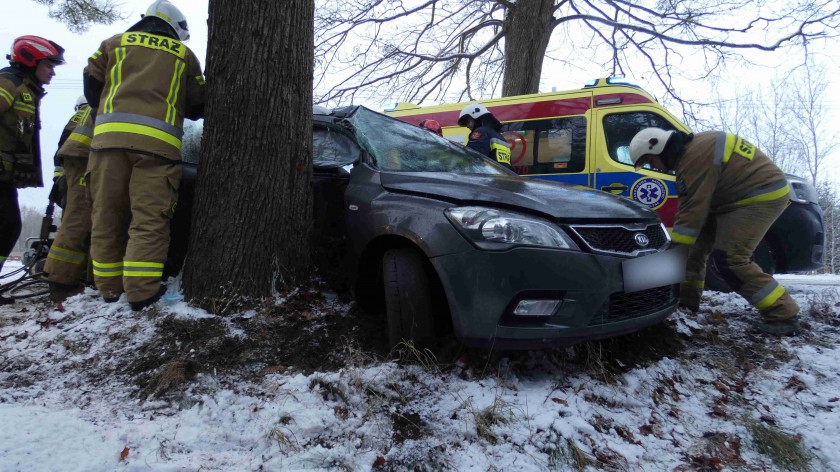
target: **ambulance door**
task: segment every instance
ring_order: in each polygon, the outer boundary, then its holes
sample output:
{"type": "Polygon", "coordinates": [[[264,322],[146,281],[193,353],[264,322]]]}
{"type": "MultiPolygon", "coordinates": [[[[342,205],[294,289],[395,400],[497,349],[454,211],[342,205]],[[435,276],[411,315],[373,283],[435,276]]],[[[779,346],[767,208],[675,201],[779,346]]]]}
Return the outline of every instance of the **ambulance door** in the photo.
{"type": "Polygon", "coordinates": [[[631,107],[596,108],[595,113],[593,153],[595,160],[592,179],[594,188],[635,200],[658,212],[666,226],[672,227],[678,204],[673,173],[664,173],[645,168],[636,171],[629,157],[629,143],[639,130],[649,127],[656,127],[670,130],[677,129],[688,132],[687,128],[662,109],[648,105],[638,105],[631,107]]]}

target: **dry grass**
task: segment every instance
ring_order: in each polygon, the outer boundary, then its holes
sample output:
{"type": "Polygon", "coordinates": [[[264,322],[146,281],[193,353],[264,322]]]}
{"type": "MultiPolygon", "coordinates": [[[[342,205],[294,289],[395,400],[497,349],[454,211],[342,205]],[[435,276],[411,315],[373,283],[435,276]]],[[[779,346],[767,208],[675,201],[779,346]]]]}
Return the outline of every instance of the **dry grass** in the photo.
{"type": "Polygon", "coordinates": [[[800,436],[788,433],[778,428],[766,425],[750,419],[746,424],[752,435],[753,444],[757,451],[766,456],[780,469],[795,471],[808,471],[811,455],[804,447],[800,436]]]}
{"type": "Polygon", "coordinates": [[[320,376],[315,376],[310,380],[309,385],[310,390],[316,390],[320,391],[322,398],[326,401],[334,401],[339,400],[345,404],[349,404],[347,393],[345,391],[343,386],[336,382],[332,382],[320,376]]]}
{"type": "Polygon", "coordinates": [[[801,312],[814,320],[833,326],[840,326],[840,316],[835,309],[840,299],[840,294],[836,288],[829,290],[823,290],[810,292],[806,299],[807,306],[802,308],[801,312]]]}
{"type": "MultiPolygon", "coordinates": [[[[271,429],[268,436],[276,441],[281,451],[285,453],[301,451],[296,438],[290,428],[282,428],[278,426],[271,429]]],[[[282,417],[280,423],[286,425],[283,422],[282,417]]]]}
{"type": "Polygon", "coordinates": [[[477,411],[471,408],[469,408],[474,420],[477,435],[491,444],[497,444],[499,439],[494,430],[496,425],[509,423],[513,417],[513,413],[511,409],[511,405],[500,398],[496,397],[491,405],[483,409],[477,411]]]}
{"type": "Polygon", "coordinates": [[[196,374],[196,366],[193,361],[180,359],[171,361],[163,365],[152,378],[143,390],[142,393],[144,397],[152,396],[159,397],[167,393],[175,390],[188,383],[196,374]]]}

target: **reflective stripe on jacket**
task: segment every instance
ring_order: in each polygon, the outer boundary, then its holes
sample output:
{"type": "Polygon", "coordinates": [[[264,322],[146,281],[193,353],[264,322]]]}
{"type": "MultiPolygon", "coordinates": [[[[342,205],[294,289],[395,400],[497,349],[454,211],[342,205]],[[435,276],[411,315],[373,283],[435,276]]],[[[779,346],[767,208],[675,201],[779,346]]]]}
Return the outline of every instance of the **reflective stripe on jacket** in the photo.
{"type": "Polygon", "coordinates": [[[686,146],[683,155],[677,158],[676,169],[676,184],[679,194],[679,208],[671,234],[675,243],[694,244],[709,214],[727,211],[742,205],[788,197],[789,187],[784,173],[761,151],[744,139],[730,132],[698,132],[686,146]]]}
{"type": "Polygon", "coordinates": [[[76,120],[72,131],[56,153],[57,158],[63,162],[63,158],[70,157],[88,158],[93,135],[94,119],[95,114],[88,105],[84,105],[74,116],[71,121],[76,120]]]}
{"type": "Polygon", "coordinates": [[[115,149],[136,150],[179,161],[184,117],[198,119],[191,111],[204,103],[204,79],[198,59],[183,43],[168,37],[142,32],[128,32],[108,38],[89,59],[86,73],[104,84],[97,113],[91,146],[94,150],[115,149]]]}
{"type": "Polygon", "coordinates": [[[43,88],[37,84],[31,75],[18,68],[11,66],[0,70],[0,158],[3,162],[3,168],[7,171],[14,169],[18,172],[14,183],[18,188],[43,186],[39,140],[40,123],[39,112],[40,99],[44,94],[43,88]]]}
{"type": "Polygon", "coordinates": [[[483,125],[478,127],[470,133],[467,144],[467,147],[477,151],[495,160],[506,167],[510,168],[510,147],[504,138],[502,134],[490,126],[483,125]]]}

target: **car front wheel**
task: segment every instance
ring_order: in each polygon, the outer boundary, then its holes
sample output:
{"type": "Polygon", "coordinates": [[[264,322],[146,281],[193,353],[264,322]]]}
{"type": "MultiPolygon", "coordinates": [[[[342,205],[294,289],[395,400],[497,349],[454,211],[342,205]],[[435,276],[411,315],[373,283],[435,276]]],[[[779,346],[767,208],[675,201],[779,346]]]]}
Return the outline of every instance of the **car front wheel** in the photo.
{"type": "Polygon", "coordinates": [[[392,348],[403,342],[413,342],[416,347],[430,347],[433,342],[434,332],[432,324],[433,316],[433,300],[430,281],[421,255],[415,250],[402,248],[389,250],[383,256],[382,269],[385,299],[385,308],[388,322],[389,342],[392,348]]]}

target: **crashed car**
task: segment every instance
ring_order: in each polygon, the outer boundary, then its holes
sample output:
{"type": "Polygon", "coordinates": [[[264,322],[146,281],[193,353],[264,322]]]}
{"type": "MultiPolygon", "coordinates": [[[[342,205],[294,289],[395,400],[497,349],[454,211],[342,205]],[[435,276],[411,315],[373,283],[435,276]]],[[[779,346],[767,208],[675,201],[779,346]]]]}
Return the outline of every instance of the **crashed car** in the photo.
{"type": "MultiPolygon", "coordinates": [[[[671,241],[656,213],[627,199],[580,187],[520,177],[479,154],[422,129],[361,107],[348,107],[332,111],[316,110],[313,115],[313,167],[314,215],[319,265],[325,273],[338,273],[359,304],[367,311],[386,314],[390,344],[408,340],[425,346],[450,333],[469,346],[526,349],[564,345],[631,332],[659,322],[676,309],[679,262],[664,257],[671,241]]],[[[181,198],[172,233],[187,232],[198,151],[185,146],[181,198]]],[[[185,237],[173,237],[171,260],[184,252],[185,237]]]]}

